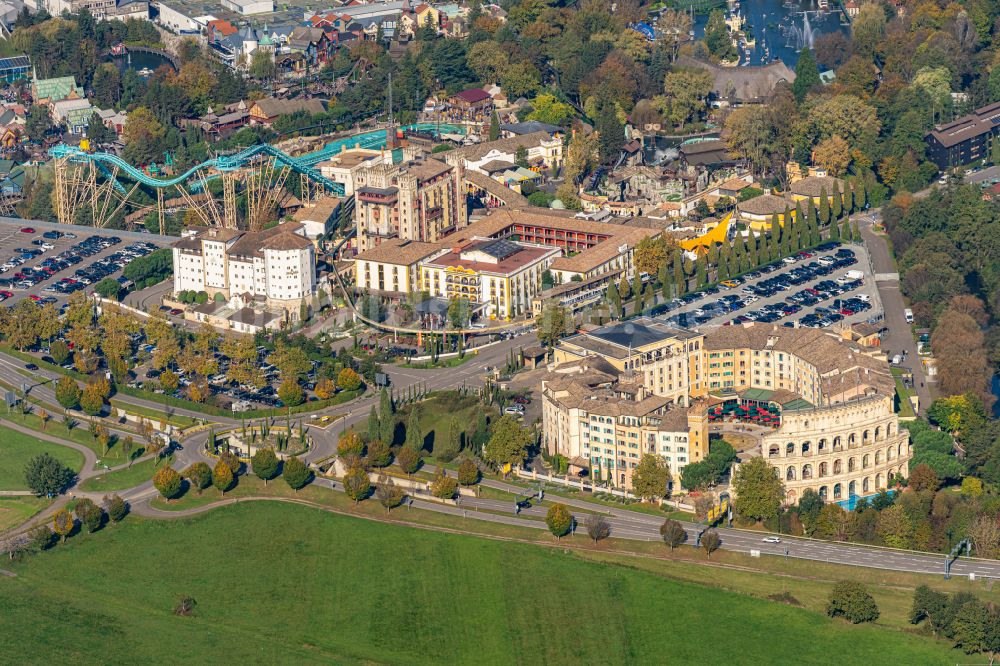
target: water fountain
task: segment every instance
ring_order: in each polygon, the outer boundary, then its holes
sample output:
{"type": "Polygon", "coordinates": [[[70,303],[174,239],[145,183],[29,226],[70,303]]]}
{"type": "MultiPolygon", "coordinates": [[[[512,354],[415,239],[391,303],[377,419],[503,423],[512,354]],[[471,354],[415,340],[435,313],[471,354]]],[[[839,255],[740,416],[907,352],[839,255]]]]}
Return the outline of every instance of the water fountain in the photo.
{"type": "Polygon", "coordinates": [[[810,23],[808,11],[803,11],[803,24],[801,28],[798,26],[791,26],[789,33],[790,42],[789,46],[794,46],[796,51],[800,51],[805,48],[814,49],[815,32],[810,23]]]}

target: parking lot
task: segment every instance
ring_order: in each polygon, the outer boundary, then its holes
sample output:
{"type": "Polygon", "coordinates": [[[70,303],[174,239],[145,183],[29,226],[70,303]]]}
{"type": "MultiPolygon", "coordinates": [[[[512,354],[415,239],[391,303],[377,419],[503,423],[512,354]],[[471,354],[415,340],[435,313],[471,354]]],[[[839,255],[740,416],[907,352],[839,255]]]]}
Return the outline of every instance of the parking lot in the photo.
{"type": "Polygon", "coordinates": [[[653,310],[653,316],[661,315],[668,323],[685,327],[713,324],[727,324],[754,321],[823,328],[842,322],[848,324],[881,319],[881,306],[866,249],[861,245],[841,246],[829,242],[814,252],[805,252],[753,271],[738,279],[656,306],[653,310]]]}
{"type": "Polygon", "coordinates": [[[62,305],[74,291],[85,290],[106,277],[117,278],[122,283],[121,271],[133,259],[146,255],[163,245],[150,237],[112,230],[105,230],[89,227],[45,224],[41,225],[28,220],[0,220],[0,299],[9,305],[23,298],[62,305]]]}

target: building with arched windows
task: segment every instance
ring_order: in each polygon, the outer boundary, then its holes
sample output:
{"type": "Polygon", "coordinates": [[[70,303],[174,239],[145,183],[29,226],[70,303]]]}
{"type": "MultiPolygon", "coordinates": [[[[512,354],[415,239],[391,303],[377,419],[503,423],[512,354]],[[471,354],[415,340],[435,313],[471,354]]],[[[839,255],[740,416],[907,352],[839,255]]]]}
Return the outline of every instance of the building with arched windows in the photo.
{"type": "Polygon", "coordinates": [[[630,458],[630,444],[640,444],[635,453],[654,453],[665,457],[676,477],[682,470],[671,442],[664,447],[651,445],[664,431],[700,442],[697,447],[685,446],[684,464],[700,460],[707,452],[708,433],[737,432],[745,447],[741,457],[764,456],[783,481],[787,503],[795,503],[809,487],[829,501],[846,501],[890,487],[897,476],[907,477],[911,450],[906,430],[901,430],[894,406],[895,386],[885,356],[876,348],[860,347],[835,334],[816,329],[754,324],[716,327],[702,332],[675,329],[653,320],[639,319],[607,326],[561,340],[555,351],[555,367],[542,385],[544,442],[551,453],[560,453],[594,476],[627,488],[639,455],[630,458]],[[610,419],[608,428],[593,418],[610,419]]]}

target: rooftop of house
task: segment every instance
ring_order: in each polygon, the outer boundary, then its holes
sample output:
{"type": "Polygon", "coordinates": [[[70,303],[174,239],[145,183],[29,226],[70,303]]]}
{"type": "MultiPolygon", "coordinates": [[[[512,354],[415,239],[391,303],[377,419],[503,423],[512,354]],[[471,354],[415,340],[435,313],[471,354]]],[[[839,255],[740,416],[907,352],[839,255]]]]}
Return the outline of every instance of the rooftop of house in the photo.
{"type": "Polygon", "coordinates": [[[740,212],[752,215],[772,215],[777,214],[781,215],[792,206],[791,202],[783,197],[769,194],[763,194],[756,197],[738,203],[737,208],[740,212]]]}
{"type": "Polygon", "coordinates": [[[932,137],[944,147],[949,148],[969,139],[991,131],[1000,121],[1000,101],[978,109],[971,113],[961,117],[952,122],[935,126],[928,136],[932,137]]]}
{"type": "Polygon", "coordinates": [[[559,249],[526,245],[505,240],[489,239],[481,239],[464,247],[455,247],[441,255],[425,262],[426,265],[447,269],[451,268],[482,273],[506,276],[514,274],[546,257],[559,254],[559,249]]]}
{"type": "Polygon", "coordinates": [[[792,194],[810,197],[820,197],[824,192],[826,196],[832,196],[836,186],[843,193],[845,186],[844,180],[829,176],[808,176],[792,183],[789,189],[792,194]]]}
{"type": "Polygon", "coordinates": [[[458,148],[445,154],[452,156],[460,157],[470,162],[474,162],[484,157],[494,151],[507,154],[514,154],[520,146],[528,149],[536,147],[543,143],[551,141],[551,136],[546,132],[535,132],[525,134],[458,148]]]}
{"type": "Polygon", "coordinates": [[[492,98],[490,96],[486,91],[481,88],[473,88],[458,93],[452,96],[452,98],[461,100],[469,104],[475,104],[492,98]]]}
{"type": "Polygon", "coordinates": [[[356,258],[358,260],[404,266],[410,266],[442,249],[440,244],[390,238],[385,240],[375,247],[359,254],[356,258]]]}
{"type": "Polygon", "coordinates": [[[530,134],[538,132],[545,132],[549,134],[560,133],[566,131],[561,126],[544,123],[537,121],[526,121],[522,122],[500,124],[499,128],[503,132],[509,132],[516,135],[521,135],[530,134]]]}
{"type": "Polygon", "coordinates": [[[688,56],[680,56],[677,60],[678,66],[698,68],[707,70],[713,75],[712,92],[719,99],[734,99],[745,102],[758,101],[770,97],[777,85],[782,82],[793,83],[795,79],[795,73],[779,60],[761,66],[725,67],[688,56]]]}
{"type": "Polygon", "coordinates": [[[300,111],[304,111],[312,114],[325,113],[325,108],[323,102],[317,98],[307,99],[278,99],[269,97],[257,100],[254,104],[261,114],[268,118],[274,118],[278,116],[294,113],[300,111]]]}

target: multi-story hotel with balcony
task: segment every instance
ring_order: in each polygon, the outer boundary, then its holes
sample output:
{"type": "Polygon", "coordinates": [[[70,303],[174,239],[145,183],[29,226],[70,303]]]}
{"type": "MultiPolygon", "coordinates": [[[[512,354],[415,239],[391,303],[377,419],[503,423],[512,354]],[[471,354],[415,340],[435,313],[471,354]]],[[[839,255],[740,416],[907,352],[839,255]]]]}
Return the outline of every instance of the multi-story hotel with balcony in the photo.
{"type": "Polygon", "coordinates": [[[807,487],[829,500],[844,501],[886,489],[897,474],[906,478],[911,451],[905,430],[900,430],[894,407],[895,385],[884,356],[877,349],[861,348],[829,332],[758,324],[718,327],[702,332],[673,329],[653,320],[638,320],[609,326],[562,340],[555,351],[555,370],[542,385],[544,441],[550,452],[563,454],[595,476],[628,488],[632,471],[644,451],[663,456],[677,475],[687,463],[699,460],[707,453],[707,427],[713,423],[719,431],[735,430],[757,442],[752,452],[767,459],[784,482],[787,502],[795,503],[807,487]],[[565,385],[583,363],[592,371],[598,361],[603,374],[574,388],[565,385]]]}

